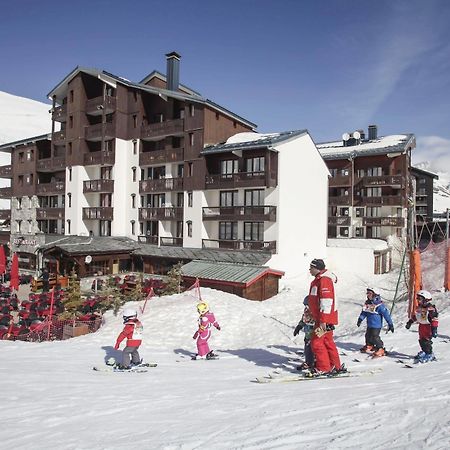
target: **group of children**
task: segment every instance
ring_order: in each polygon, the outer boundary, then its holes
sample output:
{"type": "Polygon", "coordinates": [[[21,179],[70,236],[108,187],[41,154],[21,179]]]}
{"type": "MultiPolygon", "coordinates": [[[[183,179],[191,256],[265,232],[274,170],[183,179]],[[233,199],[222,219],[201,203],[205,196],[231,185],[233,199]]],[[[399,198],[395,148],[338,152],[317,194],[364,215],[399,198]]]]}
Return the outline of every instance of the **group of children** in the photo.
{"type": "MultiPolygon", "coordinates": [[[[385,356],[387,353],[380,335],[384,319],[388,326],[388,331],[394,332],[394,325],[391,317],[389,311],[384,304],[379,294],[374,288],[368,287],[366,293],[367,299],[364,304],[356,324],[358,328],[364,320],[367,320],[367,327],[365,335],[365,345],[359,350],[363,353],[369,353],[374,358],[385,356]]],[[[431,304],[432,296],[427,290],[420,290],[416,296],[418,305],[414,315],[410,318],[405,327],[409,329],[413,323],[418,322],[419,326],[419,343],[421,350],[415,357],[415,362],[423,363],[435,360],[432,347],[432,338],[437,337],[438,317],[438,312],[435,305],[431,304]]],[[[315,323],[309,308],[307,295],[303,302],[305,307],[300,321],[294,330],[294,336],[297,336],[302,329],[305,334],[304,339],[304,352],[305,362],[298,366],[298,370],[312,370],[314,367],[315,360],[311,345],[311,338],[314,331],[315,323]]]]}

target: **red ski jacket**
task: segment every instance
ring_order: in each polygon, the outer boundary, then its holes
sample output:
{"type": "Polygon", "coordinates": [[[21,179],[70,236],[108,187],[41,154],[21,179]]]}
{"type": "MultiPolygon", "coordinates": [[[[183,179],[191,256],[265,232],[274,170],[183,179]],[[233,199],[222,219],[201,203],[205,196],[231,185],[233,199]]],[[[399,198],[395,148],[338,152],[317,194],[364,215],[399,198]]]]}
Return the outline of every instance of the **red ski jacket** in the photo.
{"type": "Polygon", "coordinates": [[[311,283],[308,300],[308,304],[311,313],[315,321],[315,327],[322,323],[334,325],[338,325],[338,312],[335,298],[334,285],[337,281],[336,276],[331,272],[325,269],[315,276],[315,277],[311,283]]]}
{"type": "Polygon", "coordinates": [[[141,345],[142,341],[142,335],[143,327],[141,322],[137,319],[131,319],[126,322],[124,328],[117,338],[115,348],[118,349],[121,342],[125,339],[127,339],[126,345],[132,347],[137,347],[141,345]]]}

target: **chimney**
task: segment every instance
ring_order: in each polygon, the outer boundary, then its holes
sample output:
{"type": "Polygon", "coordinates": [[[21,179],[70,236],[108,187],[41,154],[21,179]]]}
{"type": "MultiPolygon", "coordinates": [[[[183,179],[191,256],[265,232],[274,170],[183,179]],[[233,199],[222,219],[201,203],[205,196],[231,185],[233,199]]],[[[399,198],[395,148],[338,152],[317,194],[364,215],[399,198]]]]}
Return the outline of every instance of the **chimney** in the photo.
{"type": "Polygon", "coordinates": [[[365,139],[365,131],[361,129],[356,130],[358,131],[360,136],[359,139],[360,141],[364,141],[365,139]]]}
{"type": "Polygon", "coordinates": [[[167,62],[167,69],[166,73],[167,85],[167,89],[173,91],[177,91],[179,86],[179,69],[181,56],[174,51],[173,52],[166,54],[167,62]]]}
{"type": "Polygon", "coordinates": [[[376,140],[377,138],[377,125],[369,125],[368,130],[368,139],[371,140],[376,140]]]}

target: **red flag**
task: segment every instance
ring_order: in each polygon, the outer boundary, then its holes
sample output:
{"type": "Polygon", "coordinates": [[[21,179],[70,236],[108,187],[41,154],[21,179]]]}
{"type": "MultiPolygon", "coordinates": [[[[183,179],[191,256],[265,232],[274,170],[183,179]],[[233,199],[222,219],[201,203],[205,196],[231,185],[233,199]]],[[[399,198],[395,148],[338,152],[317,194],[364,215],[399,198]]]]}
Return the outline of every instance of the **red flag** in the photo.
{"type": "Polygon", "coordinates": [[[17,291],[19,288],[19,265],[17,253],[14,253],[12,259],[10,277],[10,288],[14,288],[17,291]]]}
{"type": "Polygon", "coordinates": [[[5,254],[4,247],[3,245],[0,245],[0,275],[3,275],[6,271],[6,258],[5,254]]]}

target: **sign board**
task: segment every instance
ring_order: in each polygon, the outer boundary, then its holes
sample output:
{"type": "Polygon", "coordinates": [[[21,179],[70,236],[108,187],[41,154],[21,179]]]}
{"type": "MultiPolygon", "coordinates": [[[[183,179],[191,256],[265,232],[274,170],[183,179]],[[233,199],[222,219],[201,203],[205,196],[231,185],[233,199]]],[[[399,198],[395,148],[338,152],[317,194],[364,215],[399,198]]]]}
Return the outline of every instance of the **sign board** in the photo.
{"type": "Polygon", "coordinates": [[[86,264],[90,264],[92,261],[92,257],[91,255],[87,255],[85,258],[85,262],[86,264]]]}

